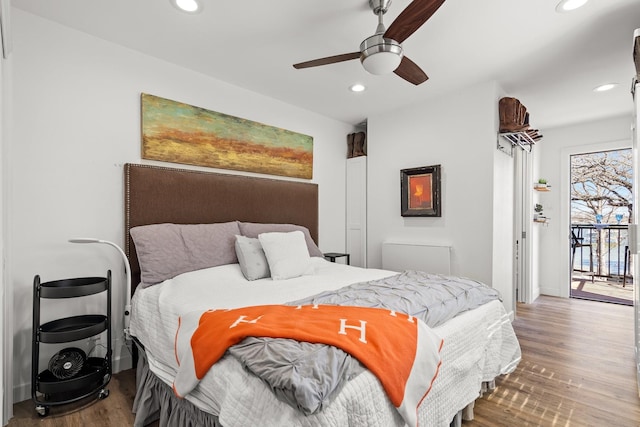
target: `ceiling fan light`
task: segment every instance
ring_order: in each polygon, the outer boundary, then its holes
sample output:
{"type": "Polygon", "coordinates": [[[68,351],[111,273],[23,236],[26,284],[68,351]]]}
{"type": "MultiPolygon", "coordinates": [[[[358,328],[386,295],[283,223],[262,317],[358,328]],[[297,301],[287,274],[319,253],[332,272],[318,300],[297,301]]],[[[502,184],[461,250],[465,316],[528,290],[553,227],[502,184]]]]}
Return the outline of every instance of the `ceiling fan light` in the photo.
{"type": "Polygon", "coordinates": [[[362,60],[362,64],[366,71],[375,75],[382,75],[389,74],[396,70],[400,64],[402,57],[392,52],[379,52],[368,56],[362,60]]]}
{"type": "Polygon", "coordinates": [[[403,55],[403,50],[401,45],[394,40],[385,38],[381,34],[377,34],[368,38],[362,42],[360,47],[361,53],[361,62],[366,71],[375,75],[380,75],[389,74],[396,70],[402,61],[403,55]]]}

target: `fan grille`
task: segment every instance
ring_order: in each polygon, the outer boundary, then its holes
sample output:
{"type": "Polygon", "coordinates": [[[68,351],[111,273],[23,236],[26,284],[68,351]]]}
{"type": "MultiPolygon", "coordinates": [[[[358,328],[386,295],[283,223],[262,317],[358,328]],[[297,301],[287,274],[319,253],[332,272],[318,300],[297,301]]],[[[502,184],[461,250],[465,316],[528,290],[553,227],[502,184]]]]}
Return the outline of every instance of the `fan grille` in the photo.
{"type": "Polygon", "coordinates": [[[78,374],[82,368],[86,359],[86,355],[84,351],[78,348],[70,347],[61,350],[52,357],[49,362],[49,370],[57,379],[67,379],[72,378],[78,374]]]}

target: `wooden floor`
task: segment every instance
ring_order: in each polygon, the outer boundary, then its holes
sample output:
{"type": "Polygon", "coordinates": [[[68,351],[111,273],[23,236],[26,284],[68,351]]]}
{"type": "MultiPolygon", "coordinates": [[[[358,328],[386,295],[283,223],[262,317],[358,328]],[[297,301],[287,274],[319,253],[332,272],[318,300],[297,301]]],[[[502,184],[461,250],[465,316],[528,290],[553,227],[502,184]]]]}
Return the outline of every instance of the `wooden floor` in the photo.
{"type": "MultiPolygon", "coordinates": [[[[633,343],[633,307],[581,300],[541,297],[532,305],[518,305],[518,314],[514,324],[523,352],[523,359],[515,372],[497,380],[497,389],[476,402],[475,420],[465,422],[463,427],[586,426],[602,427],[606,426],[627,427],[640,427],[640,401],[636,384],[633,343]]],[[[70,410],[66,407],[52,408],[50,415],[42,420],[35,414],[33,402],[27,401],[14,405],[14,416],[8,427],[40,426],[45,427],[107,427],[132,425],[133,419],[130,410],[134,393],[134,370],[128,370],[115,375],[108,387],[111,393],[106,399],[70,410]]]]}
{"type": "Polygon", "coordinates": [[[475,420],[464,425],[469,426],[596,426],[640,427],[640,403],[636,381],[633,342],[633,307],[615,304],[541,296],[533,305],[518,305],[514,327],[522,348],[523,358],[515,372],[497,381],[497,389],[476,403],[475,420]]]}

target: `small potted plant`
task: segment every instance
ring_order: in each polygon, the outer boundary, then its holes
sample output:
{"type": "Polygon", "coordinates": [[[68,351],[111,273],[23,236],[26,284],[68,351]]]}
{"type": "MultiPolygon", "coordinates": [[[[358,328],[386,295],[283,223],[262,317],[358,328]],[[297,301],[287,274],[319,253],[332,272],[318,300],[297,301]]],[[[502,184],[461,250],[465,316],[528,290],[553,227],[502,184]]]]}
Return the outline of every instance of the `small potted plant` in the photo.
{"type": "Polygon", "coordinates": [[[538,188],[547,188],[547,180],[543,178],[540,178],[536,184],[535,182],[535,187],[538,188]]]}

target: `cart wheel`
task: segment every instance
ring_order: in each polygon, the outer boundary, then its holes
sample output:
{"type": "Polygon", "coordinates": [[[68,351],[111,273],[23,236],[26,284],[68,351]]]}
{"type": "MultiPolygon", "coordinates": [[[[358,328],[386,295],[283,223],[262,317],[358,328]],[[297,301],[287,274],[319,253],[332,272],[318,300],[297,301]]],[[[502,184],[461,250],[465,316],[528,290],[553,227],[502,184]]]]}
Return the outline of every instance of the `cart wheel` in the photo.
{"type": "Polygon", "coordinates": [[[98,397],[98,399],[103,399],[109,396],[109,390],[107,389],[103,389],[99,392],[98,397]]]}
{"type": "Polygon", "coordinates": [[[46,417],[49,413],[49,408],[50,407],[39,405],[34,408],[40,417],[46,417]]]}

